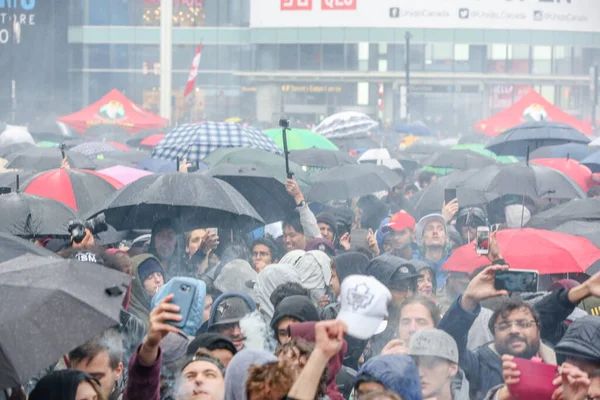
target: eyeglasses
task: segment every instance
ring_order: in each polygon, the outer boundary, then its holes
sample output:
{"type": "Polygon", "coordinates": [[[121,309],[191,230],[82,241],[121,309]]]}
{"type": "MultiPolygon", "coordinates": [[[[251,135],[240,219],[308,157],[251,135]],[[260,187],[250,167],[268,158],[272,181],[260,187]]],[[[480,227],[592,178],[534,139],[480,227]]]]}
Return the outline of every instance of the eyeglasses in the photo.
{"type": "Polygon", "coordinates": [[[518,319],[520,320],[510,321],[506,321],[495,325],[495,327],[498,331],[503,332],[508,330],[514,325],[521,329],[527,329],[533,326],[533,325],[537,325],[536,321],[532,320],[522,319],[518,319]]]}

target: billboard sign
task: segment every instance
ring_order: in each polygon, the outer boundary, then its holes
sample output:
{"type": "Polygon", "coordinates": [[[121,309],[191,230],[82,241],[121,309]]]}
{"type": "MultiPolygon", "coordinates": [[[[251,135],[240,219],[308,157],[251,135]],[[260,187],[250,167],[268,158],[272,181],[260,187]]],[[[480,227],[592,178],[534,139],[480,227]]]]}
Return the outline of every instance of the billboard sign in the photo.
{"type": "Polygon", "coordinates": [[[600,0],[398,0],[251,0],[250,26],[267,28],[290,27],[307,28],[326,27],[428,28],[455,29],[499,29],[600,32],[600,0]]]}

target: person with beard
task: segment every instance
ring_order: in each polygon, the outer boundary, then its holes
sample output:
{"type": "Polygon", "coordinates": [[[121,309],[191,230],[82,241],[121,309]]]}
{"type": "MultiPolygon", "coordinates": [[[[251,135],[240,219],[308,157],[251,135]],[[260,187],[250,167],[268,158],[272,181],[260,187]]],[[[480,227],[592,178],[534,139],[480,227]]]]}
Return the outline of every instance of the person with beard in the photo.
{"type": "Polygon", "coordinates": [[[596,274],[583,284],[570,290],[561,289],[551,293],[537,302],[533,306],[517,298],[509,298],[495,309],[488,326],[494,337],[494,341],[473,351],[466,349],[468,332],[480,311],[480,302],[487,299],[508,294],[507,291],[494,289],[495,272],[509,270],[508,265],[492,265],[481,272],[470,282],[464,294],[460,296],[447,312],[437,327],[445,331],[453,337],[459,349],[460,361],[459,365],[464,371],[470,383],[470,398],[475,400],[484,398],[489,390],[503,381],[501,356],[505,354],[527,359],[538,357],[547,364],[556,364],[556,357],[553,350],[541,341],[543,339],[553,344],[564,334],[566,328],[563,322],[580,301],[592,295],[600,295],[600,273],[596,274]]]}
{"type": "Polygon", "coordinates": [[[256,310],[256,305],[252,299],[244,293],[230,292],[220,296],[214,301],[213,306],[208,324],[208,331],[224,335],[232,341],[238,352],[244,348],[244,342],[245,338],[240,327],[240,321],[247,315],[256,310]]]}
{"type": "Polygon", "coordinates": [[[442,271],[442,267],[450,255],[451,251],[447,238],[446,221],[443,215],[439,214],[429,214],[421,219],[416,226],[415,231],[417,238],[417,242],[420,246],[419,253],[414,254],[413,258],[426,262],[431,266],[436,275],[436,282],[442,288],[445,284],[447,273],[442,271]]]}

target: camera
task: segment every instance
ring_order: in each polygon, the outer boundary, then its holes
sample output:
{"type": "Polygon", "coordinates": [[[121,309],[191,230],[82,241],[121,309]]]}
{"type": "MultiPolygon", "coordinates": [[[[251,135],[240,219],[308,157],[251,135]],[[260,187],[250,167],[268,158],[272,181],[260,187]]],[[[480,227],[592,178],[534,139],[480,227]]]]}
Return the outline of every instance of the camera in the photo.
{"type": "Polygon", "coordinates": [[[108,227],[105,220],[105,215],[102,213],[95,217],[84,222],[80,220],[73,220],[69,222],[68,226],[68,230],[72,238],[73,242],[77,243],[81,243],[85,237],[85,230],[86,228],[90,230],[92,234],[96,234],[107,231],[108,227]]]}
{"type": "Polygon", "coordinates": [[[286,129],[289,129],[290,123],[289,119],[281,118],[279,121],[279,127],[286,129]]]}

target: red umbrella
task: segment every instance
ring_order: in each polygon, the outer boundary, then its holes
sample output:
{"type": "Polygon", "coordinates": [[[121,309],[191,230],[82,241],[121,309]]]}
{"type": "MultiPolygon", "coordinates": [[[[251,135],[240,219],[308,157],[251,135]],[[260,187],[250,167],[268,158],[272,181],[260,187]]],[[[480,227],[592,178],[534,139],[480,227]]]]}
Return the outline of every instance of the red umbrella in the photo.
{"type": "MultiPolygon", "coordinates": [[[[574,273],[584,273],[595,262],[600,259],[600,249],[593,245],[588,239],[550,231],[527,228],[498,231],[496,238],[503,257],[512,268],[521,269],[535,269],[541,274],[574,273]]],[[[479,267],[489,265],[489,260],[484,256],[477,256],[474,244],[470,243],[459,248],[454,252],[441,269],[448,271],[471,273],[479,267]]]]}
{"type": "Polygon", "coordinates": [[[590,189],[589,188],[595,185],[595,183],[593,179],[591,170],[576,160],[564,158],[543,158],[539,159],[535,159],[531,161],[533,163],[550,167],[563,173],[568,176],[586,192],[590,189]]]}
{"type": "Polygon", "coordinates": [[[126,145],[125,144],[114,141],[109,141],[108,143],[117,149],[125,152],[129,152],[130,150],[130,148],[126,145]]]}
{"type": "Polygon", "coordinates": [[[83,214],[90,211],[118,189],[124,186],[122,183],[111,177],[92,171],[84,170],[59,168],[41,173],[33,177],[24,184],[24,193],[36,195],[56,200],[68,206],[77,212],[83,214]]]}
{"type": "Polygon", "coordinates": [[[153,134],[143,139],[139,144],[143,146],[154,147],[167,135],[165,134],[153,134]]]}

